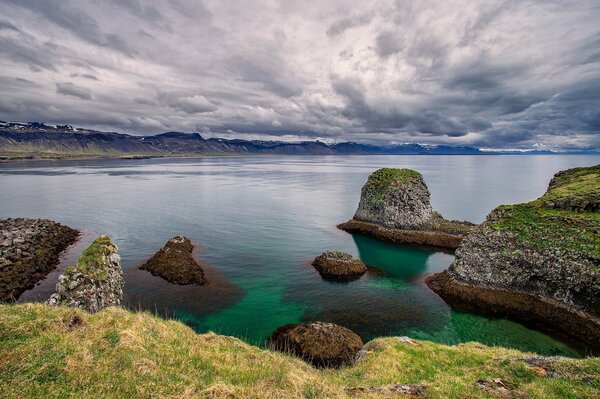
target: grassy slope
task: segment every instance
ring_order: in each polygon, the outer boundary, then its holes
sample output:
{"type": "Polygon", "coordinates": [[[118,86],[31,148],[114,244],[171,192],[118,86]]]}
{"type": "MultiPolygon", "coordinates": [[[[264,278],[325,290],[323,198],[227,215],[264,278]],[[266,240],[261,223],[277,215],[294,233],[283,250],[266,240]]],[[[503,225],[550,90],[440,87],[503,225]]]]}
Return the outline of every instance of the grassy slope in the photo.
{"type": "Polygon", "coordinates": [[[393,338],[384,338],[371,342],[368,356],[352,368],[337,370],[317,370],[294,358],[248,345],[237,339],[213,334],[198,334],[180,322],[163,320],[146,313],[133,313],[117,308],[108,309],[93,315],[69,308],[52,308],[39,304],[0,305],[0,398],[127,397],[309,398],[382,397],[393,395],[384,389],[396,383],[427,383],[425,397],[436,398],[510,397],[544,398],[600,398],[600,359],[562,360],[555,365],[560,378],[541,377],[525,363],[497,359],[528,356],[520,352],[501,348],[490,348],[476,343],[454,346],[447,346],[421,341],[405,343],[393,338]],[[479,378],[500,378],[513,389],[509,392],[481,390],[475,383],[479,378]],[[375,388],[379,391],[368,390],[348,391],[354,387],[375,388]],[[73,315],[79,315],[81,324],[72,325],[73,315]]]}

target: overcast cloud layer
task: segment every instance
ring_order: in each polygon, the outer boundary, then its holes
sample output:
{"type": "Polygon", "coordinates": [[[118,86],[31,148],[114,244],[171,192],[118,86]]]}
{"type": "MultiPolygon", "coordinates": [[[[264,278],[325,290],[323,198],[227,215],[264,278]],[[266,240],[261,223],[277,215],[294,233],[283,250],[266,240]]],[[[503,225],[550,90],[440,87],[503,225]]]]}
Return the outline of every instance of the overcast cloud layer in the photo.
{"type": "Polygon", "coordinates": [[[419,142],[503,148],[600,149],[600,3],[596,1],[344,1],[205,1],[179,0],[146,2],[138,0],[88,1],[0,0],[0,119],[68,123],[79,126],[139,134],[151,134],[170,130],[197,131],[209,136],[256,138],[311,138],[382,143],[419,142]]]}

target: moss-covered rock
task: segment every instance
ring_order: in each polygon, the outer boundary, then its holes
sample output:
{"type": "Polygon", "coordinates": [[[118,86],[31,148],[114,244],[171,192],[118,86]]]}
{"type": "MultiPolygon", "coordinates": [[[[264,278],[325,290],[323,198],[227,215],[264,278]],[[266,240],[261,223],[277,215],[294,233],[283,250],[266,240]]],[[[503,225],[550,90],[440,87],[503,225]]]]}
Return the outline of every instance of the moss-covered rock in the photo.
{"type": "Polygon", "coordinates": [[[343,230],[365,234],[396,243],[423,245],[455,249],[464,235],[470,230],[473,225],[467,222],[452,221],[444,219],[440,214],[434,211],[430,203],[430,194],[421,174],[411,169],[382,168],[372,173],[361,190],[361,198],[356,212],[352,220],[337,227],[343,230]]]}
{"type": "Polygon", "coordinates": [[[76,265],[65,268],[64,272],[59,276],[55,293],[49,298],[48,303],[53,306],[62,305],[81,308],[89,312],[96,312],[108,306],[119,306],[123,298],[123,289],[124,283],[117,246],[113,244],[108,236],[100,236],[87,248],[83,252],[76,265]]]}
{"type": "Polygon", "coordinates": [[[597,348],[600,344],[600,218],[593,195],[600,187],[597,179],[599,166],[588,168],[578,168],[556,173],[547,192],[540,198],[529,203],[498,207],[489,214],[485,222],[476,228],[464,240],[456,252],[456,258],[446,274],[435,276],[429,280],[429,285],[450,302],[477,307],[487,312],[512,316],[531,323],[544,324],[547,328],[569,334],[597,348]],[[516,300],[517,294],[530,299],[516,300]]]}

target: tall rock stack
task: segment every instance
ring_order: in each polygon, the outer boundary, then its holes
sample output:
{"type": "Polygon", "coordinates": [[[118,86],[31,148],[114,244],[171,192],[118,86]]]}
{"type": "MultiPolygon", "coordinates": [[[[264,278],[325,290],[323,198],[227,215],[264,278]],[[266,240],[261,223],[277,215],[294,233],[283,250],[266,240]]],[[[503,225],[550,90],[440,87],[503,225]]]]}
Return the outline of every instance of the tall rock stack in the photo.
{"type": "Polygon", "coordinates": [[[456,251],[456,259],[448,270],[430,277],[426,283],[449,303],[502,316],[508,316],[570,335],[600,350],[600,214],[598,206],[600,197],[600,165],[593,167],[572,169],[557,173],[543,196],[529,203],[498,207],[489,214],[485,222],[473,230],[456,251]]]}
{"type": "Polygon", "coordinates": [[[401,244],[412,244],[455,249],[460,243],[463,237],[472,227],[472,223],[445,220],[438,212],[434,211],[430,203],[430,194],[421,174],[411,169],[382,168],[371,174],[362,189],[360,201],[353,219],[338,226],[339,228],[352,233],[359,233],[372,236],[376,238],[401,244]]]}
{"type": "Polygon", "coordinates": [[[48,304],[54,306],[61,305],[80,308],[92,313],[109,306],[120,306],[123,299],[123,289],[124,283],[117,246],[113,244],[108,236],[100,236],[83,252],[76,265],[66,268],[63,274],[59,276],[55,293],[48,299],[48,304]]]}

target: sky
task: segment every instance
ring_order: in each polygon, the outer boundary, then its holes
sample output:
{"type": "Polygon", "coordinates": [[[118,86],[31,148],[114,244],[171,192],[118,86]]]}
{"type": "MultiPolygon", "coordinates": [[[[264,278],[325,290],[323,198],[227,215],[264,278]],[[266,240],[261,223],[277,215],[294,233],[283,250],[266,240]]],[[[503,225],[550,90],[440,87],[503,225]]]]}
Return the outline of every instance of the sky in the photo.
{"type": "Polygon", "coordinates": [[[254,139],[353,141],[379,144],[412,143],[463,145],[491,148],[600,149],[600,2],[596,0],[496,1],[456,0],[382,1],[292,0],[279,1],[117,0],[0,0],[0,119],[14,121],[41,121],[141,135],[171,131],[200,132],[203,136],[254,139]]]}

